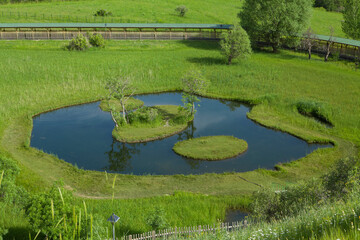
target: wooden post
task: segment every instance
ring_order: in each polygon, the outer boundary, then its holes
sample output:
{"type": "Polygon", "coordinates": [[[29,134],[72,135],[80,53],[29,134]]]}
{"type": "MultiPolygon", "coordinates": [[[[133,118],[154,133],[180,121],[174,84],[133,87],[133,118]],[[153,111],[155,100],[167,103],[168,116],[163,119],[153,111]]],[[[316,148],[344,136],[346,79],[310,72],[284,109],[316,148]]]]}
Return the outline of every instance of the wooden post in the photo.
{"type": "Polygon", "coordinates": [[[169,29],[170,41],[172,39],[172,35],[171,28],[169,29]]]}
{"type": "Polygon", "coordinates": [[[18,41],[18,30],[20,29],[16,28],[16,38],[18,41]]]}

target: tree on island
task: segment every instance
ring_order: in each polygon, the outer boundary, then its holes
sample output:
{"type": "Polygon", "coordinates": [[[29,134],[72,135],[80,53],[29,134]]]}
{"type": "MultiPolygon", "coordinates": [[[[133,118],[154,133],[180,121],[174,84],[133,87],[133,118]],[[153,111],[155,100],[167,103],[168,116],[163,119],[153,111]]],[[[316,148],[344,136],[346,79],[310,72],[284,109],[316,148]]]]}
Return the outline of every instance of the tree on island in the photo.
{"type": "Polygon", "coordinates": [[[360,1],[358,0],[345,0],[344,3],[344,9],[343,14],[344,20],[342,24],[342,29],[346,34],[347,36],[352,38],[355,39],[360,39],[360,1]]]}
{"type": "Polygon", "coordinates": [[[315,34],[311,27],[309,27],[305,33],[303,35],[302,44],[305,50],[306,49],[308,52],[308,56],[309,61],[311,59],[312,49],[313,47],[317,45],[318,39],[315,34]]]}
{"type": "Polygon", "coordinates": [[[112,105],[111,107],[110,101],[111,99],[115,99],[119,101],[121,105],[122,109],[122,117],[124,124],[128,123],[126,116],[127,116],[126,105],[127,101],[131,98],[135,91],[131,84],[130,78],[128,77],[124,77],[120,76],[118,77],[114,77],[109,79],[106,84],[105,88],[108,90],[108,94],[107,98],[108,102],[108,105],[112,119],[117,127],[118,127],[118,123],[115,116],[114,115],[114,109],[112,105]],[[127,95],[131,90],[131,94],[127,95]]]}
{"type": "Polygon", "coordinates": [[[201,72],[201,71],[193,69],[186,73],[186,75],[182,78],[183,88],[184,93],[182,95],[182,101],[184,105],[183,109],[187,112],[189,116],[193,116],[196,112],[195,107],[195,103],[200,101],[197,97],[196,95],[202,94],[206,89],[209,83],[206,78],[205,78],[201,72]]]}
{"type": "Polygon", "coordinates": [[[303,32],[308,25],[311,15],[313,0],[245,0],[242,10],[238,15],[240,18],[240,24],[249,35],[251,41],[254,45],[259,42],[264,43],[272,47],[273,52],[277,52],[278,49],[282,44],[295,45],[298,39],[298,34],[303,32]]]}
{"type": "Polygon", "coordinates": [[[247,57],[252,53],[250,40],[249,39],[248,35],[244,29],[240,26],[239,25],[235,25],[232,29],[227,32],[223,33],[222,38],[220,42],[222,53],[227,59],[227,63],[229,66],[232,62],[232,60],[238,57],[246,58],[247,57]]]}

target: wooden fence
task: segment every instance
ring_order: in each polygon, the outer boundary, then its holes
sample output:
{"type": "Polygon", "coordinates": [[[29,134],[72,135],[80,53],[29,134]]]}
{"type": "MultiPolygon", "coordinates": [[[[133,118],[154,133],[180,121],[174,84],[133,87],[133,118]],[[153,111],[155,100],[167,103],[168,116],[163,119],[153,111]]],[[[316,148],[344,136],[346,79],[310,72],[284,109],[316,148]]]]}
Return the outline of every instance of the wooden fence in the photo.
{"type": "Polygon", "coordinates": [[[129,235],[122,238],[122,240],[145,240],[166,239],[171,238],[175,239],[178,237],[187,237],[199,235],[203,233],[215,233],[218,231],[232,231],[247,227],[248,224],[246,220],[242,222],[224,223],[219,224],[221,225],[217,225],[209,226],[211,225],[200,226],[188,227],[178,228],[174,228],[163,230],[157,232],[153,231],[145,233],[139,234],[129,235]]]}
{"type": "Polygon", "coordinates": [[[0,31],[0,40],[68,40],[73,38],[79,34],[83,34],[84,35],[88,33],[92,34],[95,33],[101,34],[105,39],[122,40],[215,40],[220,39],[221,31],[165,31],[161,32],[155,31],[107,31],[101,30],[85,32],[85,31],[68,30],[66,31],[0,31]]]}

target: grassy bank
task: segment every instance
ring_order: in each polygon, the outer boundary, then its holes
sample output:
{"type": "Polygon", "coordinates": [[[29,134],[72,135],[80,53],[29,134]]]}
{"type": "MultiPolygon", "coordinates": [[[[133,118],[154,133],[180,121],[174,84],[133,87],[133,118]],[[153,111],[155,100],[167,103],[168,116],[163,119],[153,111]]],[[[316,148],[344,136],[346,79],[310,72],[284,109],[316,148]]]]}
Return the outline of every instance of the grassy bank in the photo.
{"type": "MultiPolygon", "coordinates": [[[[201,2],[186,0],[182,1],[178,0],[167,1],[155,0],[143,0],[139,1],[125,0],[121,1],[111,0],[106,1],[102,0],[84,0],[80,1],[58,1],[1,5],[0,16],[0,22],[93,22],[137,22],[141,23],[148,22],[152,23],[156,22],[163,23],[211,23],[232,24],[238,22],[237,15],[242,5],[242,1],[232,0],[209,0],[205,2],[201,2]],[[101,9],[105,9],[112,12],[113,16],[105,19],[100,17],[95,19],[93,16],[96,11],[101,9]],[[184,17],[179,17],[174,9],[180,5],[185,5],[189,10],[184,17]]],[[[342,13],[327,12],[322,9],[314,9],[311,25],[317,34],[329,35],[329,25],[333,26],[335,30],[334,35],[340,37],[345,36],[341,29],[342,13]]]]}

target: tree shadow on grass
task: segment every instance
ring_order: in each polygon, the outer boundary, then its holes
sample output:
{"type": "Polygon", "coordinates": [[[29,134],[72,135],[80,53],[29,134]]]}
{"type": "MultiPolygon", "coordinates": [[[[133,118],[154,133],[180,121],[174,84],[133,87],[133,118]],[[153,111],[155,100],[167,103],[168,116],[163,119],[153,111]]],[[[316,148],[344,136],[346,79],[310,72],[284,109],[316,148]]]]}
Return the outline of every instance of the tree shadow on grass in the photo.
{"type": "Polygon", "coordinates": [[[3,236],[5,240],[10,239],[8,240],[19,239],[28,239],[29,237],[29,231],[34,238],[35,233],[30,229],[25,227],[12,227],[8,229],[8,233],[3,236]]]}
{"type": "Polygon", "coordinates": [[[187,58],[187,62],[188,61],[192,63],[204,65],[225,65],[226,63],[226,61],[225,60],[221,58],[209,57],[190,57],[192,58],[187,58]]]}
{"type": "Polygon", "coordinates": [[[180,42],[182,43],[188,47],[193,48],[205,50],[219,50],[220,48],[219,41],[215,40],[184,40],[180,42]]]}

